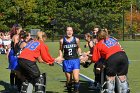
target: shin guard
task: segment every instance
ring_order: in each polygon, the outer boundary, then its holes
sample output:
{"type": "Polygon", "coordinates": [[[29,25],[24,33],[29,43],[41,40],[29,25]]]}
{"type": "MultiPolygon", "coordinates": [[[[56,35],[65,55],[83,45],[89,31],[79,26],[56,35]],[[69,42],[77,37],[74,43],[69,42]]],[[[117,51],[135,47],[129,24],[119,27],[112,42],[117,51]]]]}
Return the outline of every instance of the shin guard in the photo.
{"type": "Polygon", "coordinates": [[[23,81],[21,88],[21,92],[19,93],[32,93],[33,87],[34,86],[30,83],[26,81],[24,83],[23,81]]]}
{"type": "MultiPolygon", "coordinates": [[[[130,92],[129,87],[127,80],[122,81],[120,80],[118,76],[116,76],[116,83],[117,93],[129,93],[130,92]]],[[[127,77],[125,78],[127,79],[127,77]]]]}
{"type": "Polygon", "coordinates": [[[107,90],[106,88],[107,93],[113,93],[114,91],[115,85],[115,81],[113,80],[108,80],[106,84],[107,84],[107,90]]]}
{"type": "Polygon", "coordinates": [[[122,91],[121,93],[129,93],[130,91],[128,86],[128,82],[125,80],[126,81],[121,81],[121,85],[122,91]]]}
{"type": "Polygon", "coordinates": [[[41,74],[39,78],[37,80],[35,84],[35,93],[45,93],[46,83],[46,74],[44,73],[42,74],[41,74]]]}

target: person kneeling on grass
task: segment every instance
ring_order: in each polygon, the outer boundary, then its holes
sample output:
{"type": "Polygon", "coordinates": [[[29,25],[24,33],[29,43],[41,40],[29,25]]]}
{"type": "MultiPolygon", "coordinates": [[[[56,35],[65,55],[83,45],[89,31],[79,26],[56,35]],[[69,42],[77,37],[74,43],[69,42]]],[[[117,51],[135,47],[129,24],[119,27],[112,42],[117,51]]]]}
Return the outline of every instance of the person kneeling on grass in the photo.
{"type": "Polygon", "coordinates": [[[59,58],[56,58],[56,59],[52,57],[51,56],[48,51],[48,47],[47,46],[44,42],[46,39],[46,34],[44,32],[40,31],[37,34],[37,40],[32,40],[29,42],[27,44],[19,56],[18,63],[19,61],[19,70],[23,76],[24,75],[26,77],[23,83],[23,86],[21,88],[21,93],[27,92],[27,90],[28,86],[25,87],[25,85],[29,85],[29,82],[34,84],[35,86],[35,92],[42,91],[41,93],[45,93],[45,89],[41,90],[39,88],[40,85],[46,86],[47,85],[43,85],[40,81],[41,75],[40,76],[40,71],[36,63],[36,59],[42,60],[45,64],[46,63],[50,65],[53,65],[54,63],[54,61],[59,61],[59,58]]]}
{"type": "Polygon", "coordinates": [[[92,61],[94,62],[98,62],[101,57],[105,59],[106,63],[106,67],[107,83],[107,93],[112,93],[114,92],[115,84],[115,76],[117,75],[120,81],[121,93],[129,93],[129,88],[126,75],[127,75],[128,71],[128,58],[125,52],[121,47],[118,41],[115,39],[107,35],[109,34],[104,30],[102,30],[98,32],[97,37],[99,42],[95,45],[92,56],[92,61]]]}

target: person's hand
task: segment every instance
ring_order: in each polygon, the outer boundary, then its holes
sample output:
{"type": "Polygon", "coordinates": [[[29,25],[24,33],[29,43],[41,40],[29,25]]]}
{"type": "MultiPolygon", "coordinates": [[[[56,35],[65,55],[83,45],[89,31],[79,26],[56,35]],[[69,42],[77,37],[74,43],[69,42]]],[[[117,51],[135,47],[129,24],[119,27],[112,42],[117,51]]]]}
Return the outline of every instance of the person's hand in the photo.
{"type": "Polygon", "coordinates": [[[88,68],[91,64],[91,62],[86,62],[81,65],[85,68],[88,68]]]}
{"type": "Polygon", "coordinates": [[[50,64],[48,65],[50,66],[54,66],[54,63],[50,64]]]}
{"type": "Polygon", "coordinates": [[[59,57],[55,58],[55,62],[59,64],[63,62],[62,61],[65,59],[63,57],[57,56],[59,57]]]}
{"type": "Polygon", "coordinates": [[[85,63],[88,59],[89,57],[85,54],[87,53],[83,53],[79,58],[82,63],[85,63]]]}

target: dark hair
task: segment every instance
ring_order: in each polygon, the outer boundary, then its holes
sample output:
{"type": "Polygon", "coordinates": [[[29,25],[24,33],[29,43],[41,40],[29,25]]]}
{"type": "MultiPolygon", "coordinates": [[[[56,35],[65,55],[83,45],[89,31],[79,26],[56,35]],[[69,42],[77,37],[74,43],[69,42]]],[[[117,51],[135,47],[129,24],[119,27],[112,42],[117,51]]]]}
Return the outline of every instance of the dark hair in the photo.
{"type": "Polygon", "coordinates": [[[71,26],[69,25],[65,27],[65,31],[67,31],[67,28],[70,27],[71,27],[74,32],[74,28],[71,26]]]}
{"type": "Polygon", "coordinates": [[[17,30],[20,30],[18,29],[23,28],[18,24],[14,24],[12,28],[11,29],[10,34],[10,38],[12,38],[16,33],[17,35],[17,30]]]}
{"type": "Polygon", "coordinates": [[[94,25],[92,28],[92,30],[95,28],[99,28],[97,29],[101,30],[101,27],[98,25],[94,25]]]}
{"type": "Polygon", "coordinates": [[[19,35],[20,38],[23,39],[27,39],[25,38],[29,36],[29,33],[23,30],[22,30],[19,35]]]}

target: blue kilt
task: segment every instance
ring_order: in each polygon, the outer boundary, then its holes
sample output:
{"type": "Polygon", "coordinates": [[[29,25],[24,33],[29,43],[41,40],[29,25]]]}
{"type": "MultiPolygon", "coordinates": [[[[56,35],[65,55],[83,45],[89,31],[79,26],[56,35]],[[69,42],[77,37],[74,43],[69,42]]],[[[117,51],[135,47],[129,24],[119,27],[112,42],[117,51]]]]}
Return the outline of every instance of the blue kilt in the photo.
{"type": "Polygon", "coordinates": [[[76,69],[80,69],[80,59],[72,59],[68,60],[64,60],[63,63],[63,72],[71,72],[76,69]]]}
{"type": "Polygon", "coordinates": [[[9,65],[8,69],[14,70],[18,69],[19,65],[18,67],[18,58],[19,57],[15,56],[14,51],[15,50],[11,49],[8,56],[9,64],[9,65]]]}

